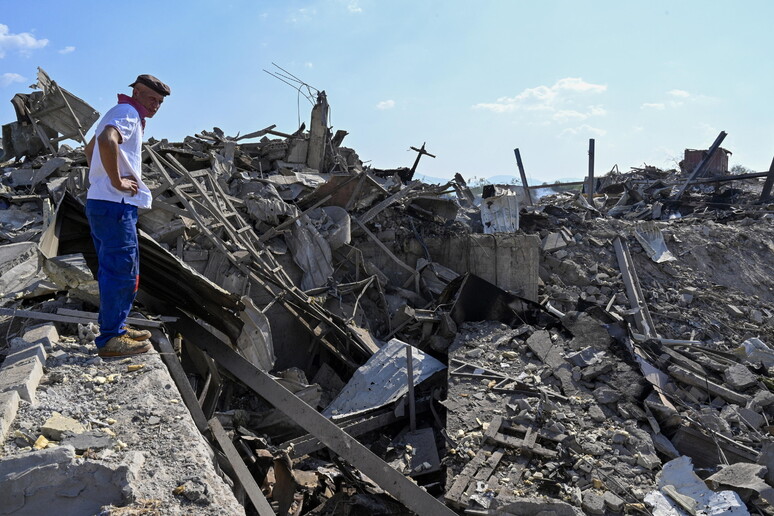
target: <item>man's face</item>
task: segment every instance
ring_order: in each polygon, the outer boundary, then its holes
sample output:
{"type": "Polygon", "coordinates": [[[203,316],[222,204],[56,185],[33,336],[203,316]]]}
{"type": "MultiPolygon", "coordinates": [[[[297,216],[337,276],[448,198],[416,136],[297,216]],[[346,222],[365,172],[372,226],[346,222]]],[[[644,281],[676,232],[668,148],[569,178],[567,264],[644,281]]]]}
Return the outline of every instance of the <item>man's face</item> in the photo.
{"type": "Polygon", "coordinates": [[[156,92],[143,84],[135,84],[133,92],[133,98],[148,110],[147,118],[152,118],[158,110],[164,100],[164,96],[156,92]]]}

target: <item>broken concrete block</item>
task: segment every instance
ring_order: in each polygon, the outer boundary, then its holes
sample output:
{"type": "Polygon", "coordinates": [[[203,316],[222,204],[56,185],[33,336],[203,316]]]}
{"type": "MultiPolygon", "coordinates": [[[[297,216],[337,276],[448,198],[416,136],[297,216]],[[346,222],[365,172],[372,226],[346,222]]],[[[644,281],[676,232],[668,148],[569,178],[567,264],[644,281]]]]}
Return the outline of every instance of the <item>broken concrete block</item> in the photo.
{"type": "Polygon", "coordinates": [[[46,350],[51,350],[54,343],[59,342],[59,335],[54,323],[47,323],[35,327],[25,332],[22,338],[31,346],[38,344],[42,344],[46,350]]]}
{"type": "Polygon", "coordinates": [[[599,404],[604,404],[615,403],[619,401],[621,397],[620,391],[613,389],[606,385],[601,385],[594,390],[592,394],[599,404]]]}
{"type": "Polygon", "coordinates": [[[741,495],[743,500],[748,501],[754,493],[770,503],[774,502],[774,489],[766,483],[763,479],[766,468],[764,465],[741,462],[723,466],[718,472],[707,478],[707,484],[715,490],[731,488],[741,495]]]}
{"type": "Polygon", "coordinates": [[[653,443],[656,450],[671,459],[677,458],[681,455],[680,453],[666,436],[660,433],[656,433],[658,434],[653,435],[653,443]]]}
{"type": "Polygon", "coordinates": [[[627,441],[627,448],[635,454],[637,458],[637,464],[650,470],[654,469],[662,464],[656,453],[655,447],[650,433],[634,425],[626,425],[626,431],[631,435],[627,441]]]}
{"type": "Polygon", "coordinates": [[[594,421],[599,422],[604,422],[607,418],[604,412],[598,405],[594,404],[589,407],[588,412],[590,416],[594,421]]]}
{"type": "MultiPolygon", "coordinates": [[[[714,492],[694,473],[690,457],[682,456],[667,462],[657,476],[658,487],[663,491],[668,491],[686,499],[689,504],[694,506],[698,515],[700,511],[707,514],[744,515],[749,514],[744,504],[737,494],[731,491],[714,492]]],[[[677,513],[678,506],[671,497],[666,495],[660,491],[653,491],[644,498],[645,502],[656,509],[653,513],[662,514],[668,514],[677,513]]]]}
{"type": "Polygon", "coordinates": [[[625,503],[624,500],[611,491],[605,491],[603,498],[606,507],[608,507],[612,512],[619,513],[623,511],[625,503]]]}
{"type": "Polygon", "coordinates": [[[734,305],[729,304],[728,306],[727,304],[727,311],[729,315],[735,318],[740,318],[744,317],[744,313],[741,309],[734,305]]]}
{"type": "Polygon", "coordinates": [[[32,403],[36,400],[35,396],[35,392],[43,374],[42,364],[37,357],[32,357],[16,363],[8,367],[3,366],[0,370],[0,393],[5,392],[16,391],[23,400],[32,403]]]}
{"type": "Polygon", "coordinates": [[[562,234],[558,232],[553,232],[545,237],[542,243],[542,251],[548,252],[558,250],[567,247],[567,242],[562,234]]]}
{"type": "Polygon", "coordinates": [[[589,489],[583,493],[582,507],[586,514],[598,514],[605,515],[605,500],[602,494],[593,489],[589,489]]]}
{"type": "MultiPolygon", "coordinates": [[[[5,297],[12,293],[21,291],[38,280],[39,262],[37,244],[30,242],[8,244],[0,246],[0,297],[5,297]]],[[[0,229],[5,226],[0,222],[0,229]]]]}
{"type": "Polygon", "coordinates": [[[764,478],[769,485],[774,485],[774,442],[768,442],[763,444],[757,463],[765,466],[767,470],[764,478]]]}
{"type": "Polygon", "coordinates": [[[764,416],[755,411],[748,408],[742,407],[738,407],[737,410],[739,416],[746,424],[755,429],[760,429],[766,422],[764,416]]]}
{"type": "Polygon", "coordinates": [[[767,390],[760,390],[753,395],[751,402],[751,406],[754,407],[766,408],[774,405],[774,394],[767,390]]]}
{"type": "Polygon", "coordinates": [[[54,413],[44,424],[41,428],[41,431],[46,438],[56,441],[60,441],[64,433],[69,432],[76,434],[84,433],[85,429],[79,422],[74,419],[64,416],[58,413],[54,413]]]}
{"type": "Polygon", "coordinates": [[[607,373],[613,371],[613,364],[610,362],[602,362],[600,363],[594,364],[587,367],[581,372],[581,379],[585,381],[590,381],[595,379],[599,376],[607,373]]]}
{"type": "Polygon", "coordinates": [[[74,297],[88,302],[99,307],[99,289],[98,284],[87,264],[83,254],[75,254],[53,257],[46,260],[44,264],[44,270],[50,279],[60,288],[64,290],[68,290],[74,297]]]}
{"type": "Polygon", "coordinates": [[[7,436],[8,431],[16,416],[20,399],[19,394],[15,391],[6,392],[0,393],[0,440],[5,440],[7,436]]]}
{"type": "Polygon", "coordinates": [[[601,323],[593,317],[584,312],[568,312],[562,319],[562,324],[574,335],[573,344],[575,349],[589,346],[595,349],[600,350],[607,349],[613,340],[609,333],[601,323]]]}
{"type": "Polygon", "coordinates": [[[54,509],[57,514],[98,514],[103,505],[125,505],[127,496],[132,496],[134,490],[127,485],[130,472],[126,465],[113,466],[82,460],[76,461],[74,450],[71,446],[58,446],[35,451],[0,461],[0,485],[5,486],[0,491],[0,506],[6,514],[51,514],[54,509]]]}
{"type": "Polygon", "coordinates": [[[743,390],[753,386],[757,383],[757,375],[753,374],[747,367],[741,364],[734,364],[724,370],[723,375],[725,383],[734,389],[743,390]]]}
{"type": "MultiPolygon", "coordinates": [[[[42,344],[37,344],[28,347],[24,347],[8,355],[2,363],[6,367],[31,357],[37,357],[41,363],[45,363],[47,356],[46,352],[42,344]]],[[[27,342],[22,339],[18,339],[25,343],[27,342]]]]}

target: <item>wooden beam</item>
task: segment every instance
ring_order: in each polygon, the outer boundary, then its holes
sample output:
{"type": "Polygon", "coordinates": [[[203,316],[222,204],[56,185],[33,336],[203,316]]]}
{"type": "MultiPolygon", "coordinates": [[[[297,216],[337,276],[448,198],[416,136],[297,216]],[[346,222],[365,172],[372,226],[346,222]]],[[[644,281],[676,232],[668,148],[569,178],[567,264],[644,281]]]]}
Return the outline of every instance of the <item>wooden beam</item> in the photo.
{"type": "MultiPolygon", "coordinates": [[[[96,322],[98,314],[85,312],[68,311],[78,313],[78,315],[64,315],[49,313],[4,308],[0,308],[0,316],[6,316],[48,321],[54,322],[75,323],[81,323],[96,322]]],[[[163,322],[149,320],[137,318],[128,318],[127,322],[138,327],[157,328],[162,326],[163,322]]]]}
{"type": "Polygon", "coordinates": [[[515,147],[514,151],[521,179],[522,185],[527,195],[528,202],[530,206],[533,205],[533,202],[527,181],[526,174],[522,162],[519,149],[515,147]]]}
{"type": "Polygon", "coordinates": [[[279,383],[265,372],[257,368],[230,348],[213,341],[202,342],[205,350],[222,366],[248,387],[307,431],[322,441],[327,447],[364,473],[381,487],[417,514],[440,516],[455,516],[454,512],[393,468],[360,443],[279,383]]]}
{"type": "Polygon", "coordinates": [[[217,418],[213,418],[209,420],[209,427],[212,432],[213,436],[217,441],[233,468],[238,480],[242,485],[255,508],[260,516],[274,516],[275,512],[263,494],[261,490],[236,449],[217,418]]]}

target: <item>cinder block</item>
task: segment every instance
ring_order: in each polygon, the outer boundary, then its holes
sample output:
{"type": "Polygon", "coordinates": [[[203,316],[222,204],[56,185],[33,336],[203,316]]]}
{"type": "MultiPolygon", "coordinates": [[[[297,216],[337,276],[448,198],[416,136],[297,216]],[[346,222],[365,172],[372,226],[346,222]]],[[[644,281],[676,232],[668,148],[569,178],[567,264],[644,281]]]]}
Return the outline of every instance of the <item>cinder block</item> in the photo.
{"type": "Polygon", "coordinates": [[[46,352],[42,344],[35,344],[35,345],[15,352],[7,356],[3,363],[4,368],[31,357],[37,357],[42,364],[46,362],[47,356],[46,352]]]}
{"type": "Polygon", "coordinates": [[[4,441],[6,438],[11,425],[16,416],[20,399],[18,393],[15,391],[0,393],[0,441],[4,441]]]}
{"type": "Polygon", "coordinates": [[[42,344],[46,350],[51,350],[53,344],[59,341],[59,335],[55,325],[52,323],[47,323],[42,325],[32,328],[23,334],[23,338],[29,345],[42,344]]]}
{"type": "Polygon", "coordinates": [[[31,403],[36,402],[35,393],[38,386],[43,375],[43,369],[42,364],[37,357],[32,357],[16,363],[7,367],[3,366],[0,370],[0,393],[14,391],[18,393],[20,398],[31,403]]]}

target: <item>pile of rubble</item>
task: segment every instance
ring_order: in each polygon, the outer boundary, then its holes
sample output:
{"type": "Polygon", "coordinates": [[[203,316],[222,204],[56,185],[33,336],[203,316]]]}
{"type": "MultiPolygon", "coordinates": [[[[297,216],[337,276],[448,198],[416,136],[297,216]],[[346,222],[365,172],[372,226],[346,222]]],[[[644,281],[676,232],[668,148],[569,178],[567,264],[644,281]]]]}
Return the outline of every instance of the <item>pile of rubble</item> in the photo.
{"type": "MultiPolygon", "coordinates": [[[[769,195],[774,172],[731,176],[707,169],[722,137],[687,171],[664,171],[650,167],[602,176],[580,191],[543,196],[533,203],[534,188],[488,185],[479,198],[459,175],[442,186],[412,180],[425,146],[411,168],[381,170],[364,166],[355,150],[341,146],[347,132],[328,128],[328,99],[319,91],[309,127],[285,134],[272,127],[230,138],[217,128],[174,142],[150,140],[144,147],[143,175],[154,196],[153,208],[140,216],[142,280],[134,324],[154,328],[154,340],[197,429],[212,442],[216,460],[248,514],[400,514],[518,514],[721,513],[772,512],[774,383],[769,372],[774,365],[774,227],[769,195]]],[[[106,425],[68,402],[59,378],[81,368],[93,390],[95,377],[108,378],[115,365],[74,355],[92,351],[98,296],[94,281],[95,257],[82,207],[88,184],[84,149],[59,146],[51,112],[74,119],[81,140],[92,120],[82,102],[45,76],[39,80],[43,94],[20,103],[19,120],[4,132],[0,202],[0,295],[7,356],[19,351],[10,342],[44,320],[55,322],[72,359],[46,357],[46,394],[83,433],[106,425]],[[53,109],[47,100],[56,91],[70,108],[53,109]]],[[[54,406],[28,397],[1,428],[5,441],[0,462],[67,446],[67,432],[36,446],[54,406]]],[[[143,447],[141,438],[122,448],[114,443],[73,450],[85,462],[115,461],[143,447]]],[[[172,493],[118,491],[109,513],[141,507],[150,497],[172,503],[172,493]]],[[[168,414],[139,409],[137,426],[171,420],[168,414]]],[[[184,503],[226,504],[198,494],[184,503]]],[[[194,477],[181,473],[169,481],[181,485],[194,477]]]]}

